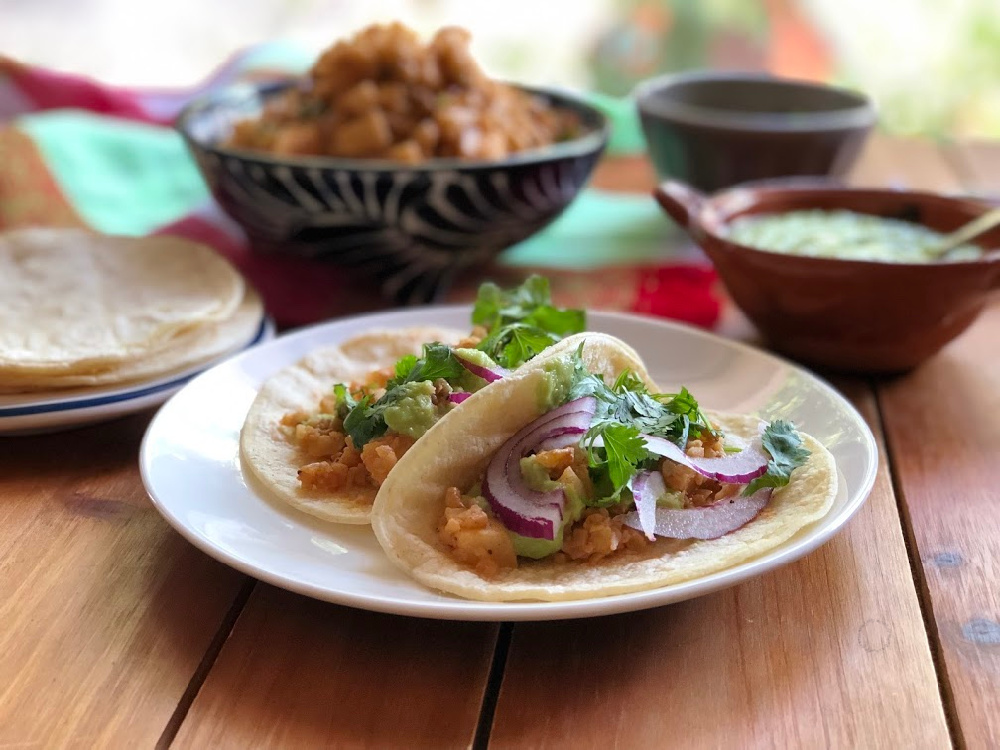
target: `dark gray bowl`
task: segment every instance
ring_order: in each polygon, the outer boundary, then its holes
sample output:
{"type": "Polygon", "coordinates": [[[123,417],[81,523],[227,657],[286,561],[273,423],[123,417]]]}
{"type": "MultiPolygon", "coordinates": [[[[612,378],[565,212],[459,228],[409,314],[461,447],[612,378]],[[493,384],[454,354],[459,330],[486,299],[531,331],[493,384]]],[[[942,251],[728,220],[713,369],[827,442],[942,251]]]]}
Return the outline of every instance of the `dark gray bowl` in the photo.
{"type": "Polygon", "coordinates": [[[578,193],[590,175],[608,140],[607,119],[597,110],[570,96],[532,89],[525,90],[578,113],[584,131],[577,138],[491,162],[436,160],[414,166],[376,160],[353,160],[323,157],[284,157],[220,146],[238,120],[258,115],[267,99],[296,84],[288,82],[256,86],[240,86],[222,90],[188,106],[176,122],[216,200],[246,231],[255,250],[296,255],[344,264],[378,281],[385,295],[401,302],[428,301],[441,294],[457,271],[487,262],[504,249],[529,237],[557,217],[578,193]]]}
{"type": "Polygon", "coordinates": [[[791,176],[844,176],[852,166],[877,118],[873,105],[863,94],[822,84],[779,78],[764,74],[700,71],[656,78],[640,84],[634,93],[651,159],[661,180],[678,179],[708,192],[748,181],[791,176]]]}

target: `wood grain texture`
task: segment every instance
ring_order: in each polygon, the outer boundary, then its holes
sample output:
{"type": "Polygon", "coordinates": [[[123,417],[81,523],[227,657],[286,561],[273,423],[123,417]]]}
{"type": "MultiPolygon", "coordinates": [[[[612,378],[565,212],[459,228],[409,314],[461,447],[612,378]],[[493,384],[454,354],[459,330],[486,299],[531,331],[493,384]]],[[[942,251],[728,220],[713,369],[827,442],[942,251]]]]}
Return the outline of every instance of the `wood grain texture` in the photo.
{"type": "Polygon", "coordinates": [[[997,460],[1000,444],[1000,305],[994,305],[963,335],[912,374],[880,385],[879,396],[899,487],[922,568],[945,668],[949,697],[958,720],[958,732],[969,748],[996,747],[1000,739],[1000,485],[997,481],[997,460]]]}
{"type": "Polygon", "coordinates": [[[943,152],[960,177],[962,187],[972,193],[982,194],[995,200],[1000,199],[1000,145],[996,141],[974,140],[949,144],[943,148],[943,152]]]}
{"type": "MultiPolygon", "coordinates": [[[[907,376],[882,383],[878,389],[887,438],[913,541],[919,559],[944,667],[944,677],[959,740],[970,748],[996,747],[1000,741],[1000,484],[997,480],[997,457],[1000,452],[1000,302],[998,298],[973,326],[932,359],[907,376]]],[[[1000,192],[1000,146],[981,144],[956,151],[969,190],[1000,192]]]]}
{"type": "Polygon", "coordinates": [[[496,641],[496,624],[445,622],[383,615],[317,602],[259,583],[183,724],[173,746],[180,748],[318,748],[467,748],[473,741],[496,641]]]}
{"type": "Polygon", "coordinates": [[[243,577],[202,555],[169,528],[152,507],[140,483],[136,462],[138,446],[149,415],[145,414],[105,425],[51,436],[0,438],[0,747],[149,747],[156,744],[239,590],[243,577]]]}
{"type": "MultiPolygon", "coordinates": [[[[493,748],[720,747],[827,747],[942,748],[949,742],[934,671],[884,460],[871,498],[845,530],[817,552],[789,566],[714,595],[650,611],[579,622],[516,625],[492,732],[493,748]]],[[[874,404],[866,389],[844,383],[854,401],[874,424],[874,404]]]]}
{"type": "Polygon", "coordinates": [[[937,145],[927,139],[909,139],[892,137],[876,132],[870,137],[858,162],[851,173],[849,181],[858,186],[891,187],[917,189],[945,192],[958,190],[962,186],[951,162],[937,145]]]}

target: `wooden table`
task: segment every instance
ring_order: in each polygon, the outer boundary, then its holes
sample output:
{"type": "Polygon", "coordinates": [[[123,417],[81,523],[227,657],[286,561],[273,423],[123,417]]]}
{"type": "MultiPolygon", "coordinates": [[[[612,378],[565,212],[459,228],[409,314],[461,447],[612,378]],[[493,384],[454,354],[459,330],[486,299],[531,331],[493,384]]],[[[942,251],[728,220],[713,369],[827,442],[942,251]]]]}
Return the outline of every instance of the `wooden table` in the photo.
{"type": "MultiPolygon", "coordinates": [[[[149,413],[61,435],[0,439],[0,748],[69,747],[573,747],[796,747],[975,748],[1000,746],[1000,480],[1000,304],[995,304],[958,341],[913,374],[891,380],[837,379],[836,384],[867,418],[883,450],[875,491],[857,517],[834,540],[801,561],[726,591],[656,610],[583,621],[509,625],[426,621],[363,612],[310,600],[251,580],[196,551],[158,517],[141,487],[135,458],[149,413]]],[[[939,146],[875,138],[855,173],[859,183],[912,185],[942,190],[1000,190],[1000,145],[939,146]]],[[[620,161],[603,168],[597,179],[604,186],[643,190],[653,181],[645,163],[620,161]]],[[[722,330],[745,336],[747,323],[730,313],[722,330]]]]}

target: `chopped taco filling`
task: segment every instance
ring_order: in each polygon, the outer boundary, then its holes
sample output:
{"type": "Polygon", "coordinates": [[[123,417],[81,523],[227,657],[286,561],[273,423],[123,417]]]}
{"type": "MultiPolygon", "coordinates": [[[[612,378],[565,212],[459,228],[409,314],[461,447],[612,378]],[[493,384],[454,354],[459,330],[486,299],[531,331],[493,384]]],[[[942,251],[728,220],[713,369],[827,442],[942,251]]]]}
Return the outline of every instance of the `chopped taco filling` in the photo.
{"type": "Polygon", "coordinates": [[[444,493],[443,508],[437,527],[439,541],[454,559],[488,578],[536,559],[592,564],[614,555],[642,552],[648,545],[668,539],[679,549],[694,539],[713,539],[732,532],[754,519],[768,503],[772,490],[787,484],[792,472],[810,456],[793,426],[782,419],[761,426],[759,434],[746,443],[728,438],[707,418],[686,388],[672,394],[650,393],[641,379],[626,371],[611,385],[584,369],[580,348],[572,358],[547,363],[544,393],[545,413],[508,440],[491,459],[480,481],[470,488],[449,487],[444,493]]]}
{"type": "Polygon", "coordinates": [[[391,368],[373,371],[363,382],[338,383],[321,399],[315,411],[299,411],[284,415],[279,426],[288,440],[300,450],[303,460],[297,473],[301,489],[329,493],[351,488],[378,488],[404,452],[446,414],[471,395],[567,336],[585,330],[585,311],[552,306],[547,279],[532,275],[519,287],[506,291],[489,282],[480,287],[472,315],[472,332],[453,347],[439,342],[425,344],[421,356],[404,356],[391,368]]]}

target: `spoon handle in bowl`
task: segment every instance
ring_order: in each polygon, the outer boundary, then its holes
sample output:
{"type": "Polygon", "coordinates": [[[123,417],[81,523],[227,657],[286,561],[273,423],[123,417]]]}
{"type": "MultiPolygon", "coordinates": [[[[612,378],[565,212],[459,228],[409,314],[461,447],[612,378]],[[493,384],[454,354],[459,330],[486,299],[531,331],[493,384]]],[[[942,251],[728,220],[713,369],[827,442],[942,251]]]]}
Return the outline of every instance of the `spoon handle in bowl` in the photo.
{"type": "Polygon", "coordinates": [[[933,249],[934,254],[940,256],[959,246],[967,243],[984,233],[1000,225],[1000,206],[986,212],[954,231],[944,236],[938,246],[933,249]]]}

